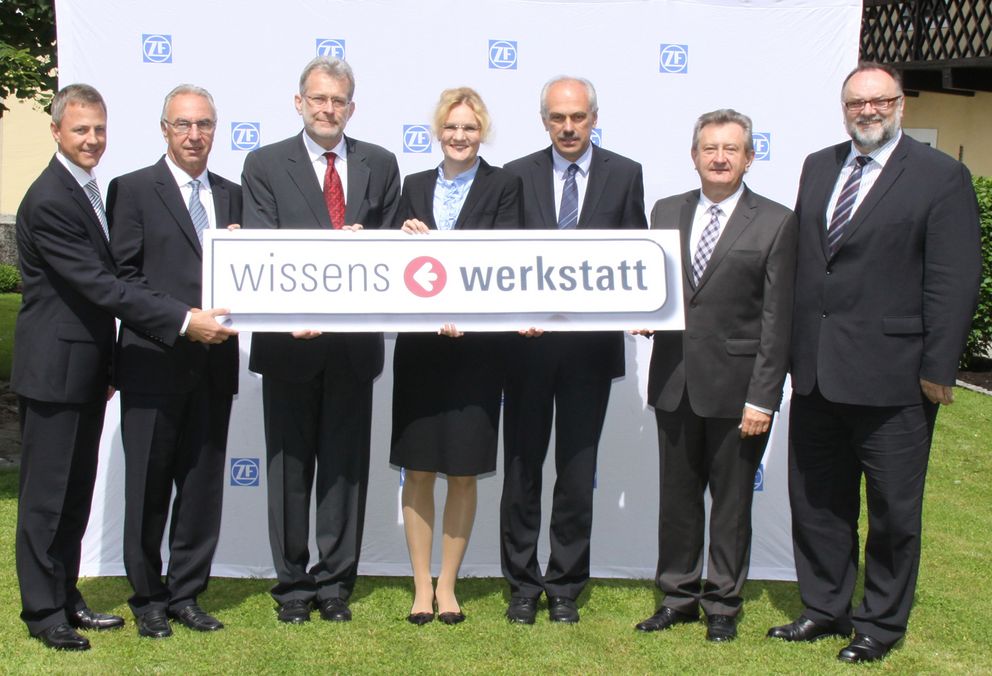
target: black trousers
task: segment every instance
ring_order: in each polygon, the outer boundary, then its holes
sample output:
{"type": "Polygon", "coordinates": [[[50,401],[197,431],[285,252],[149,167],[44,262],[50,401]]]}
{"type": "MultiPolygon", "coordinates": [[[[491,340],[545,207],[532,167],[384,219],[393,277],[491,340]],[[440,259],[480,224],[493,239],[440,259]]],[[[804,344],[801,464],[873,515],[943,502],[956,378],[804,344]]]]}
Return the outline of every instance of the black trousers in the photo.
{"type": "Polygon", "coordinates": [[[99,442],[103,426],[106,401],[101,400],[83,404],[72,404],[41,402],[21,396],[19,400],[22,445],[17,522],[15,540],[15,558],[22,605],[21,617],[33,636],[67,620],[67,614],[86,606],[77,586],[81,554],[81,542],[88,522],[97,468],[99,442]]]}
{"type": "Polygon", "coordinates": [[[660,470],[659,550],[656,583],[665,594],[663,605],[688,614],[697,614],[700,604],[706,614],[738,615],[742,604],[741,592],[748,573],[751,539],[751,513],[755,473],[768,441],[768,434],[740,439],[739,418],[704,418],[694,414],[685,393],[675,412],[656,410],[659,440],[660,470]],[[704,495],[708,486],[711,496],[707,577],[702,581],[704,540],[706,527],[704,495]]]}
{"type": "Polygon", "coordinates": [[[837,622],[891,645],[904,636],[912,604],[919,565],[923,493],[937,406],[922,398],[921,404],[897,407],[876,407],[832,403],[815,390],[809,396],[794,395],[791,402],[790,429],[789,485],[797,575],[806,617],[817,622],[837,622]],[[869,527],[865,551],[865,594],[859,606],[852,613],[851,604],[857,575],[859,555],[858,524],[862,475],[865,481],[869,527]]]}
{"type": "Polygon", "coordinates": [[[581,366],[551,361],[540,364],[507,364],[504,407],[504,479],[500,511],[501,567],[513,597],[537,598],[542,593],[574,599],[581,593],[590,575],[590,544],[598,447],[613,379],[597,374],[585,373],[581,366]],[[543,464],[547,455],[553,421],[556,436],[555,455],[556,476],[550,524],[550,555],[545,573],[541,575],[537,552],[541,523],[541,503],[543,464]]]}
{"type": "Polygon", "coordinates": [[[178,610],[196,601],[207,586],[220,531],[226,450],[232,395],[211,390],[206,379],[189,393],[171,394],[121,393],[122,428],[125,462],[124,562],[128,579],[134,592],[128,603],[136,616],[152,610],[178,610]],[[168,536],[169,562],[163,582],[161,545],[171,511],[171,519],[168,536]]]}
{"type": "Polygon", "coordinates": [[[362,542],[369,467],[373,381],[356,377],[343,357],[311,380],[303,383],[282,381],[267,375],[263,375],[263,400],[266,440],[269,537],[278,581],[271,593],[279,604],[292,600],[320,601],[332,598],[348,599],[354,588],[362,542]],[[309,514],[315,475],[316,479],[316,522],[317,562],[309,568],[309,514]]]}

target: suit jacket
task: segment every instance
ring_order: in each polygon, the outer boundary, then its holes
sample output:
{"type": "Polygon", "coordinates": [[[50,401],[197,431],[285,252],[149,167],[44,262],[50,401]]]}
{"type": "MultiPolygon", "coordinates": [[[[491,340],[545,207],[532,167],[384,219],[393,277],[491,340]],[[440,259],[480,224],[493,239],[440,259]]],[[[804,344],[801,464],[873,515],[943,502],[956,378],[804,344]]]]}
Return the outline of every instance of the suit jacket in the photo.
{"type": "MultiPolygon", "coordinates": [[[[587,184],[577,227],[598,229],[607,228],[646,228],[642,169],[640,164],[615,153],[594,146],[587,184]]],[[[524,212],[523,227],[529,229],[557,229],[554,186],[552,151],[550,147],[505,164],[505,170],[522,178],[524,212]]],[[[564,342],[552,337],[555,349],[566,352],[565,358],[574,363],[581,363],[592,372],[611,378],[622,376],[624,372],[624,349],[622,332],[577,332],[568,334],[564,342]]],[[[520,338],[509,341],[516,346],[530,345],[532,350],[538,341],[520,338]]]]}
{"type": "Polygon", "coordinates": [[[800,224],[792,350],[792,385],[795,392],[808,395],[816,384],[826,399],[839,403],[879,406],[909,405],[921,402],[920,378],[948,386],[954,383],[957,364],[971,324],[981,270],[979,220],[976,198],[968,169],[950,157],[903,135],[876,181],[846,227],[836,254],[829,256],[826,244],[826,208],[851,145],[849,141],[814,153],[804,161],[796,209],[800,224]]]}
{"type": "MultiPolygon", "coordinates": [[[[332,227],[323,194],[304,146],[302,133],[251,152],[245,159],[242,178],[244,202],[243,226],[249,228],[279,228],[312,229],[332,227]]],[[[383,361],[383,339],[381,333],[326,334],[311,340],[297,340],[287,333],[255,333],[252,338],[249,368],[253,371],[292,382],[301,382],[311,379],[323,368],[335,345],[345,344],[349,362],[357,375],[371,379],[381,372],[383,361]]],[[[394,155],[381,147],[346,137],[347,149],[347,188],[345,220],[347,224],[361,223],[364,228],[388,227],[395,221],[400,185],[398,165],[394,155]]]]}
{"type": "Polygon", "coordinates": [[[141,328],[166,346],[175,343],[189,306],[177,300],[123,282],[115,276],[115,265],[99,222],[84,191],[57,158],[53,158],[26,193],[16,216],[16,235],[23,282],[22,303],[15,330],[12,388],[20,395],[41,401],[78,404],[104,400],[110,380],[116,316],[141,328]]]}
{"type": "MultiPolygon", "coordinates": [[[[121,278],[162,292],[192,307],[200,307],[202,295],[202,249],[187,207],[173,175],[163,158],[153,165],[115,179],[110,183],[108,195],[108,214],[111,226],[111,247],[121,278]]],[[[237,337],[212,346],[183,339],[169,347],[148,337],[127,323],[123,323],[118,338],[114,375],[115,386],[122,391],[171,394],[191,391],[208,374],[213,388],[228,395],[237,392],[239,351],[237,337]]],[[[217,227],[222,228],[241,221],[241,190],[239,186],[213,173],[209,173],[217,227]]]]}
{"type": "Polygon", "coordinates": [[[692,284],[690,234],[701,191],[697,190],[657,201],[651,215],[651,228],[678,229],[681,237],[682,283],[687,328],[681,332],[655,332],[649,377],[648,402],[657,409],[675,412],[686,390],[692,410],[701,417],[738,418],[746,402],[770,410],[778,410],[788,365],[797,239],[797,222],[792,210],[745,189],[725,227],[697,286],[692,284]]]}
{"type": "MultiPolygon", "coordinates": [[[[470,229],[518,228],[523,219],[520,197],[522,185],[519,178],[503,170],[493,167],[480,158],[480,166],[454,226],[456,230],[470,229]]],[[[394,227],[400,228],[405,220],[413,218],[419,219],[433,229],[437,229],[433,211],[433,202],[438,172],[436,168],[407,176],[404,183],[394,227]]]]}

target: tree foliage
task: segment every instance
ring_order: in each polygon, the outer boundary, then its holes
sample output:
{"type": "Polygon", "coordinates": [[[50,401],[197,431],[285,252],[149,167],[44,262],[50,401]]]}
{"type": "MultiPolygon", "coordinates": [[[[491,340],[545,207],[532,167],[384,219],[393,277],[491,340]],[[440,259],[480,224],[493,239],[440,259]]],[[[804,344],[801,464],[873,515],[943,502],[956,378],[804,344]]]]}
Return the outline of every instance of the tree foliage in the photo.
{"type": "Polygon", "coordinates": [[[974,177],[973,180],[979,204],[982,236],[982,254],[983,266],[978,304],[962,362],[966,368],[974,364],[975,360],[987,356],[992,345],[992,177],[974,177]]]}
{"type": "Polygon", "coordinates": [[[25,100],[33,100],[47,106],[57,85],[55,72],[56,62],[56,41],[54,7],[52,0],[23,0],[16,2],[0,0],[0,117],[7,109],[2,102],[10,96],[25,100]]]}

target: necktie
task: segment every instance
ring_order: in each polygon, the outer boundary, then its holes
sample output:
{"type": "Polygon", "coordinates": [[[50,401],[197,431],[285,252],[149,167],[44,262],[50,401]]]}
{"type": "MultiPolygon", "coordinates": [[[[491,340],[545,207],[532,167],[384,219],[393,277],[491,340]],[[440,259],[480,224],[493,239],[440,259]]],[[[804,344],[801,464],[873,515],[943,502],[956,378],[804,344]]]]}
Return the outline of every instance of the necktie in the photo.
{"type": "Polygon", "coordinates": [[[719,238],[720,230],[719,216],[723,213],[718,205],[712,205],[708,210],[711,215],[710,221],[702,232],[692,263],[692,272],[693,284],[697,285],[705,270],[719,238]]]}
{"type": "Polygon", "coordinates": [[[344,224],[345,202],[341,180],[334,166],[336,154],[332,152],[327,152],[323,154],[327,161],[327,167],[324,180],[323,189],[324,197],[333,228],[340,229],[344,224]]]}
{"type": "Polygon", "coordinates": [[[100,222],[104,236],[109,242],[109,231],[107,218],[101,196],[95,178],[84,185],[84,189],[91,204],[100,222]]]}
{"type": "Polygon", "coordinates": [[[835,206],[834,211],[827,232],[828,249],[831,256],[837,251],[845,227],[850,222],[854,206],[859,190],[864,167],[872,160],[870,156],[857,156],[854,168],[843,186],[835,206]]]}
{"type": "Polygon", "coordinates": [[[209,228],[209,218],[200,200],[199,195],[200,181],[194,178],[189,184],[191,188],[191,192],[188,205],[188,209],[198,238],[202,246],[203,238],[203,232],[209,228]]]}
{"type": "Polygon", "coordinates": [[[573,163],[567,169],[565,175],[559,212],[558,225],[558,229],[573,229],[576,227],[578,218],[578,193],[575,175],[578,170],[578,166],[573,163]]]}

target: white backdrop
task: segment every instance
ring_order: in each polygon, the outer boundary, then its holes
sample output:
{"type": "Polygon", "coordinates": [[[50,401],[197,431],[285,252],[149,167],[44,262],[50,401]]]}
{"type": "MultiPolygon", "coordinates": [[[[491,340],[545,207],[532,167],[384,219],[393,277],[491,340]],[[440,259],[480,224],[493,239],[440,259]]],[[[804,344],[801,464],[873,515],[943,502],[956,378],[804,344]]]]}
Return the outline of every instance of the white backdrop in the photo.
{"type": "MultiPolygon", "coordinates": [[[[643,163],[647,210],[659,198],[699,186],[689,155],[692,123],[701,112],[731,106],[754,118],[758,156],[746,180],[752,189],[788,205],[793,203],[802,159],[810,152],[844,137],[837,97],[842,77],[856,64],[861,5],[857,0],[793,1],[672,0],[602,1],[487,0],[284,0],[276,4],[259,0],[140,3],[129,0],[57,0],[60,83],[88,82],[103,92],[109,107],[109,147],[97,172],[104,190],[111,177],[153,163],[165,151],[158,124],[163,96],[176,84],[190,81],[212,91],[220,114],[210,168],[238,181],[246,150],[296,134],[302,126],[291,102],[303,64],[319,52],[346,57],[356,71],[356,111],[347,133],[383,145],[397,154],[403,175],[437,165],[441,156],[423,133],[441,89],[464,84],[478,89],[490,108],[496,131],[481,153],[496,165],[549,145],[538,115],[539,88],[550,77],[564,73],[589,77],[598,88],[600,108],[597,143],[643,163]]],[[[593,534],[593,576],[652,577],[657,554],[658,454],[653,412],[644,403],[650,346],[646,339],[627,337],[627,376],[615,382],[601,446],[593,534]]],[[[231,423],[222,533],[213,571],[219,576],[272,576],[266,521],[260,379],[243,369],[231,423]]],[[[392,340],[388,335],[386,368],[376,384],[372,460],[361,574],[410,574],[399,511],[400,472],[388,466],[392,340]]],[[[786,483],[784,424],[777,423],[755,494],[751,578],[794,580],[786,483]]],[[[123,465],[117,398],[109,406],[92,517],[84,544],[83,575],[122,575],[123,465]]],[[[478,517],[463,571],[464,575],[499,575],[497,526],[501,471],[480,480],[478,517]]],[[[553,462],[547,462],[546,497],[550,497],[553,462]]],[[[240,342],[245,365],[250,336],[240,342]]],[[[542,562],[547,557],[546,536],[541,547],[542,562]]]]}

